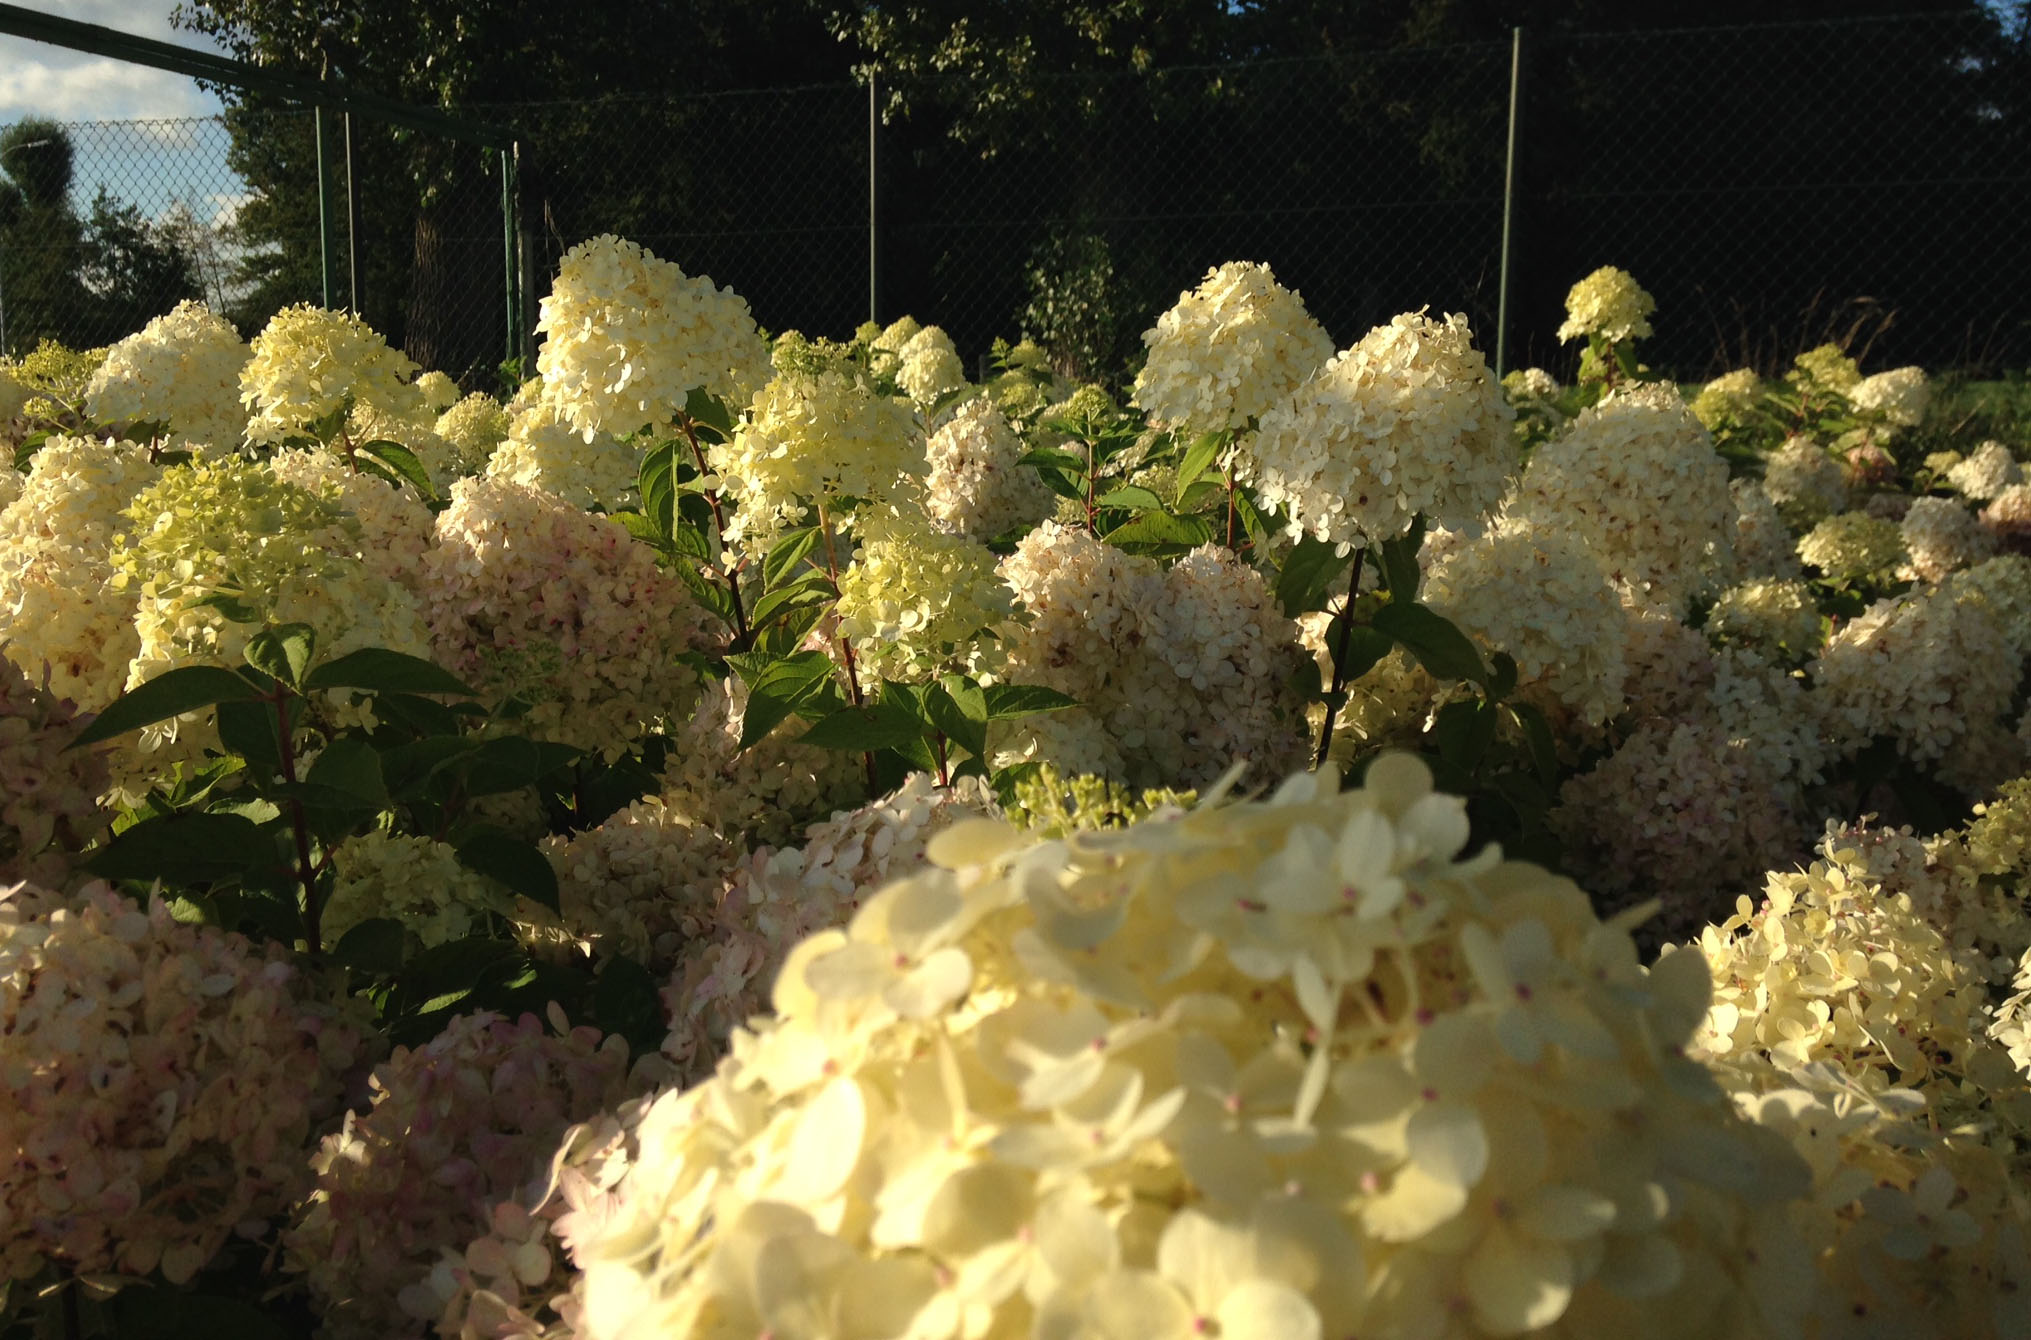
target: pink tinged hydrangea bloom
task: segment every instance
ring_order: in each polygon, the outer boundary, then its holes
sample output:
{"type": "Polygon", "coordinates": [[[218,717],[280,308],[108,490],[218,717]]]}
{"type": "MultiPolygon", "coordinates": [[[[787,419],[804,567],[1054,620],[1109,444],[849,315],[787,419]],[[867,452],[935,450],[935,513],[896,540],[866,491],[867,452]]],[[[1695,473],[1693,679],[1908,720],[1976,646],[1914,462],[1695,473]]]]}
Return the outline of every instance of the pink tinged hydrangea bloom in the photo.
{"type": "Polygon", "coordinates": [[[1243,449],[1238,463],[1267,505],[1283,512],[1292,537],[1308,534],[1345,550],[1402,535],[1419,513],[1446,528],[1475,530],[1499,500],[1517,465],[1510,429],[1515,415],[1478,350],[1463,315],[1436,320],[1417,312],[1400,315],[1333,358],[1262,416],[1260,432],[1243,449]]]}
{"type": "Polygon", "coordinates": [[[697,697],[697,674],[678,658],[706,637],[706,618],[689,591],[615,520],[586,512],[544,491],[494,478],[475,478],[454,486],[451,506],[437,517],[435,545],[424,558],[423,602],[438,660],[495,699],[518,698],[532,705],[526,721],[535,734],[613,756],[658,721],[680,719],[697,697]]]}
{"type": "Polygon", "coordinates": [[[600,433],[621,437],[648,427],[669,424],[684,407],[689,393],[698,388],[729,402],[741,402],[768,378],[768,353],[744,298],[702,276],[687,276],[680,267],[627,240],[604,234],[578,244],[564,255],[550,295],[542,300],[537,331],[545,336],[537,361],[543,397],[588,444],[600,433]]]}
{"type": "MultiPolygon", "coordinates": [[[[440,1304],[425,1280],[445,1249],[456,1250],[488,1230],[491,1208],[545,1177],[550,1155],[569,1126],[629,1097],[631,1082],[626,1044],[589,1027],[548,1029],[532,1014],[512,1023],[493,1014],[457,1016],[436,1038],[416,1048],[400,1048],[372,1073],[372,1107],[347,1114],[342,1130],[326,1137],[308,1162],[315,1186],[284,1240],[290,1266],[303,1272],[332,1335],[385,1337],[435,1318],[440,1304]]],[[[540,1280],[549,1273],[548,1256],[524,1266],[540,1280]]]]}
{"type": "Polygon", "coordinates": [[[1149,354],[1133,388],[1132,403],[1145,411],[1152,426],[1196,434],[1240,428],[1268,411],[1332,356],[1332,340],[1305,309],[1299,294],[1278,284],[1267,264],[1231,262],[1210,270],[1198,288],[1184,293],[1142,338],[1149,354]]]}
{"type": "Polygon", "coordinates": [[[289,952],[277,944],[258,950],[236,934],[175,922],[166,903],[139,904],[96,883],[65,900],[25,885],[0,891],[0,1146],[13,1152],[0,1168],[0,1275],[22,1280],[53,1264],[71,1272],[141,1276],[154,1272],[179,1285],[205,1266],[235,1232],[256,1236],[308,1187],[307,1144],[364,1048],[352,1015],[321,1002],[289,952]]]}

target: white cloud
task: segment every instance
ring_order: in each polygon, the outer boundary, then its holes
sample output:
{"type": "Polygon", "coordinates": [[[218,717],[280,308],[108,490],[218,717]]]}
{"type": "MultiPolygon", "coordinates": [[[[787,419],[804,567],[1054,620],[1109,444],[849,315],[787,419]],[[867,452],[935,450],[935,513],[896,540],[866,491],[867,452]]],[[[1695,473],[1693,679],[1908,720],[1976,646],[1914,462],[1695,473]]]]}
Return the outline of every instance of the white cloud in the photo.
{"type": "MultiPolygon", "coordinates": [[[[148,119],[212,115],[220,110],[218,99],[185,76],[16,37],[0,36],[0,126],[35,115],[60,120],[148,119]]],[[[45,0],[37,7],[54,15],[214,52],[216,45],[197,34],[175,29],[168,19],[176,0],[45,0]]]]}

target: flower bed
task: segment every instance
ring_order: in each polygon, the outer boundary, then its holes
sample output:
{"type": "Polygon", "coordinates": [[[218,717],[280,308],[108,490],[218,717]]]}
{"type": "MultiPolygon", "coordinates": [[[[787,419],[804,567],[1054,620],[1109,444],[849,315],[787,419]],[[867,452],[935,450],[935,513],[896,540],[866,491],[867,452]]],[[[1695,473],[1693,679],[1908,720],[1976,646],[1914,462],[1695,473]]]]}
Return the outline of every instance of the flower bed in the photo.
{"type": "Polygon", "coordinates": [[[1001,346],[982,386],[935,325],[765,339],[739,296],[605,237],[565,256],[534,377],[501,401],[416,369],[351,316],[291,308],[250,342],[190,304],[111,349],[0,368],[0,880],[0,1320],[69,1336],[157,1322],[341,1336],[1245,1337],[2021,1335],[2031,1331],[2031,914],[2030,547],[2020,441],[1974,433],[1917,368],[1864,373],[1836,347],[1686,389],[1649,377],[1636,352],[1659,312],[1630,276],[1605,268],[1575,286],[1563,338],[1587,342],[1574,386],[1534,368],[1496,382],[1463,318],[1405,313],[1340,350],[1265,265],[1222,265],[1155,322],[1132,387],[1069,385],[1034,345],[1001,346]]]}

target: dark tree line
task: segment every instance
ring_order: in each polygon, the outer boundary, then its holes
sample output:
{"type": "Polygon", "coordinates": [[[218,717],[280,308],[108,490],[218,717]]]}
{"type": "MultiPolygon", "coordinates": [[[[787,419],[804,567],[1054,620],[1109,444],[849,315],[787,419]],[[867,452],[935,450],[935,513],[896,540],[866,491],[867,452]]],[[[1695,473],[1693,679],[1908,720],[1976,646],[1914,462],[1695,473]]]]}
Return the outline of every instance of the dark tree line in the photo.
{"type": "MultiPolygon", "coordinates": [[[[843,332],[867,314],[867,77],[880,101],[880,311],[941,321],[969,353],[1029,323],[1093,371],[1116,370],[1133,357],[1142,325],[1212,263],[1239,257],[1270,260],[1344,343],[1392,312],[1424,305],[1467,311],[1492,345],[1511,28],[1531,33],[1511,359],[1557,363],[1549,338],[1566,286],[1599,263],[1629,267],[1658,295],[1662,320],[1650,356],[1692,375],[1874,322],[1881,357],[1938,364],[2031,363],[2031,328],[1998,295],[2031,290],[2012,230],[2031,204],[2030,65],[2020,7],[1914,0],[1679,0],[1634,7],[1611,0],[1028,0],[654,0],[561,7],[524,0],[440,0],[412,7],[314,0],[197,0],[179,16],[248,58],[510,123],[526,135],[529,195],[546,265],[583,236],[617,230],[744,293],[765,325],[843,332]],[[1805,26],[1699,35],[1678,30],[1776,22],[1805,26]]],[[[485,151],[377,126],[356,128],[365,314],[424,363],[475,374],[498,358],[502,342],[499,180],[485,151]]],[[[243,103],[233,109],[236,166],[258,192],[241,220],[250,238],[278,243],[254,258],[236,315],[245,324],[318,289],[314,155],[307,116],[243,103]]]]}
{"type": "Polygon", "coordinates": [[[117,199],[101,186],[82,215],[74,204],[75,149],[69,132],[58,123],[29,119],[0,130],[0,281],[0,354],[18,357],[50,338],[74,347],[94,347],[121,338],[182,299],[200,296],[200,256],[189,238],[167,222],[145,218],[137,206],[117,199]]]}

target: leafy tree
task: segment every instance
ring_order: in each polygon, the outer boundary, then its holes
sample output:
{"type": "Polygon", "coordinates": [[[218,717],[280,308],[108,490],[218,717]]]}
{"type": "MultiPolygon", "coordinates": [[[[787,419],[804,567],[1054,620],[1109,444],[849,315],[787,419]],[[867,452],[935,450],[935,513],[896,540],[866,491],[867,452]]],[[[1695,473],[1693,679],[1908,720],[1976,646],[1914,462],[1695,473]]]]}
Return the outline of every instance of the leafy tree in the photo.
{"type": "Polygon", "coordinates": [[[68,324],[87,304],[77,270],[83,253],[84,227],[69,200],[73,166],[73,147],[68,133],[56,122],[31,118],[0,131],[0,171],[7,175],[0,183],[0,307],[4,307],[5,354],[15,356],[33,349],[45,338],[65,339],[71,334],[68,324]]]}

